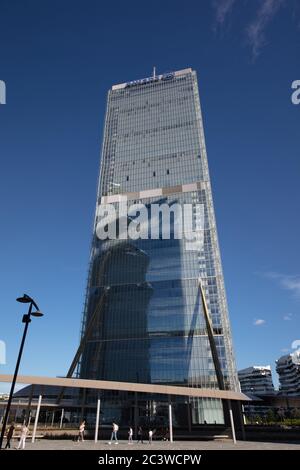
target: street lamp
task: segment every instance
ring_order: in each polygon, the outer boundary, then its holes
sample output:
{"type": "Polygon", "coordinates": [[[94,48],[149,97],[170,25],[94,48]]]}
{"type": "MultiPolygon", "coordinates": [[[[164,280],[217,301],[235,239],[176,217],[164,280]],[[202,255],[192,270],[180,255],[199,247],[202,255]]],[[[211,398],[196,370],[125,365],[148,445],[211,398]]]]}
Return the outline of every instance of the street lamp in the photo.
{"type": "Polygon", "coordinates": [[[22,321],[25,325],[22,339],[18,356],[14,374],[7,405],[3,421],[0,440],[0,450],[1,450],[5,432],[7,422],[12,400],[16,381],[25,341],[29,324],[31,321],[31,316],[38,317],[42,317],[43,313],[39,309],[35,301],[31,297],[24,293],[23,297],[16,298],[16,300],[21,303],[29,303],[28,313],[23,315],[22,321]],[[33,306],[35,309],[35,311],[32,311],[33,306]]]}

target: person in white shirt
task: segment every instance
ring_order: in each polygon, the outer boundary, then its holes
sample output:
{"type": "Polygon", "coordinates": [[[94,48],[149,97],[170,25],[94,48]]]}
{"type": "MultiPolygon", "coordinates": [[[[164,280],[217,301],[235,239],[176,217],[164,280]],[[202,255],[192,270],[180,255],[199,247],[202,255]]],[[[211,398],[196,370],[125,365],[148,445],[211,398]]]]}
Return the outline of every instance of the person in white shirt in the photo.
{"type": "Polygon", "coordinates": [[[128,444],[133,444],[133,431],[132,427],[129,427],[128,436],[128,444]]]}
{"type": "Polygon", "coordinates": [[[27,435],[29,431],[28,425],[27,427],[26,424],[23,424],[21,431],[21,434],[19,443],[17,449],[20,449],[22,446],[22,449],[25,449],[26,439],[27,435]]]}
{"type": "Polygon", "coordinates": [[[85,421],[82,421],[79,427],[78,443],[81,439],[82,442],[84,442],[84,435],[85,425],[85,421]]]}
{"type": "Polygon", "coordinates": [[[150,428],[149,433],[149,444],[153,444],[152,443],[153,432],[150,428]]]}
{"type": "Polygon", "coordinates": [[[117,433],[119,429],[119,426],[115,423],[113,421],[112,426],[112,430],[111,439],[109,443],[110,445],[114,439],[115,440],[115,444],[118,444],[117,433]]]}

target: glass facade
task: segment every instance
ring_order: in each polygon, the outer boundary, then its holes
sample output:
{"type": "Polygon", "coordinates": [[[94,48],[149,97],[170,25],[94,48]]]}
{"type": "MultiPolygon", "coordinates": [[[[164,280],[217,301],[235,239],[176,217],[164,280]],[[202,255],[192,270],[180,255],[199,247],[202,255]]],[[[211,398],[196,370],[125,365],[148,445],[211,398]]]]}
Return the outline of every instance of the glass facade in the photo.
{"type": "MultiPolygon", "coordinates": [[[[237,390],[237,380],[217,235],[206,153],[196,73],[189,68],[174,73],[114,86],[108,94],[97,204],[113,204],[118,209],[121,194],[127,197],[127,204],[141,203],[150,209],[151,204],[191,204],[193,208],[193,225],[196,221],[199,204],[204,208],[203,244],[196,250],[186,250],[186,240],[175,238],[172,223],[170,239],[163,239],[160,231],[158,239],[98,240],[96,233],[98,217],[96,212],[86,299],[82,328],[84,333],[100,298],[105,291],[105,300],[83,352],[79,367],[80,378],[147,383],[180,385],[207,388],[218,388],[215,370],[207,334],[200,296],[198,278],[201,278],[214,331],[214,336],[227,389],[237,390]]],[[[217,400],[207,399],[193,399],[188,402],[192,424],[223,422],[222,404],[217,400]]],[[[103,404],[107,419],[131,419],[129,410],[133,399],[129,394],[111,394],[105,393],[103,404]]],[[[182,404],[178,403],[175,421],[182,422],[182,404]]],[[[150,406],[153,413],[160,409],[161,396],[155,405],[150,406]]]]}

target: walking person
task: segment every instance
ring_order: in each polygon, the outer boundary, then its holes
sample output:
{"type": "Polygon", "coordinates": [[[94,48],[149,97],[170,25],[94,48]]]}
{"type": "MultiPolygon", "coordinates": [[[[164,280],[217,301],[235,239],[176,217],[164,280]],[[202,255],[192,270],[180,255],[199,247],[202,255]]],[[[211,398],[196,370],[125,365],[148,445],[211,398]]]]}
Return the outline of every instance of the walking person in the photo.
{"type": "Polygon", "coordinates": [[[138,431],[137,433],[138,437],[137,443],[141,442],[143,445],[143,430],[141,426],[139,426],[138,431]]]}
{"type": "Polygon", "coordinates": [[[10,442],[13,436],[15,428],[14,423],[13,422],[10,426],[8,431],[7,434],[6,438],[7,440],[6,444],[5,449],[8,448],[10,448],[10,442]]]}
{"type": "Polygon", "coordinates": [[[150,428],[149,430],[149,434],[148,432],[149,436],[149,444],[151,445],[152,444],[153,432],[150,428]]]}
{"type": "Polygon", "coordinates": [[[21,429],[21,434],[19,442],[17,449],[20,449],[22,447],[23,451],[25,449],[26,439],[27,435],[29,431],[29,429],[27,425],[25,424],[24,423],[21,429]]]}
{"type": "Polygon", "coordinates": [[[133,444],[133,431],[132,427],[129,427],[128,436],[128,444],[133,444]]]}
{"type": "Polygon", "coordinates": [[[111,439],[109,443],[110,445],[114,439],[115,440],[115,444],[118,444],[117,431],[118,433],[119,427],[114,421],[112,424],[112,430],[111,439]]]}
{"type": "Polygon", "coordinates": [[[79,441],[84,442],[84,437],[85,425],[85,421],[82,421],[79,427],[78,443],[79,441]]]}

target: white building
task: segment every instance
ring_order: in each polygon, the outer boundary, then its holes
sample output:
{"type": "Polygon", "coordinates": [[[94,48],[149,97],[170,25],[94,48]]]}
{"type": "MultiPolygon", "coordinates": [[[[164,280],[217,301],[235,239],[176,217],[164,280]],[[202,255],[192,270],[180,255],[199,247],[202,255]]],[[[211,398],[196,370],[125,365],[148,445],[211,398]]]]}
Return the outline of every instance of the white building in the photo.
{"type": "Polygon", "coordinates": [[[9,397],[9,394],[5,393],[0,393],[0,401],[7,401],[9,397]]]}
{"type": "Polygon", "coordinates": [[[276,370],[279,376],[280,385],[279,390],[279,395],[300,396],[300,351],[298,350],[294,352],[294,353],[282,356],[276,362],[276,370]]]}
{"type": "Polygon", "coordinates": [[[252,366],[247,368],[243,369],[238,372],[238,376],[240,383],[242,393],[259,396],[262,395],[266,395],[270,396],[275,394],[272,378],[271,366],[252,366]]]}

